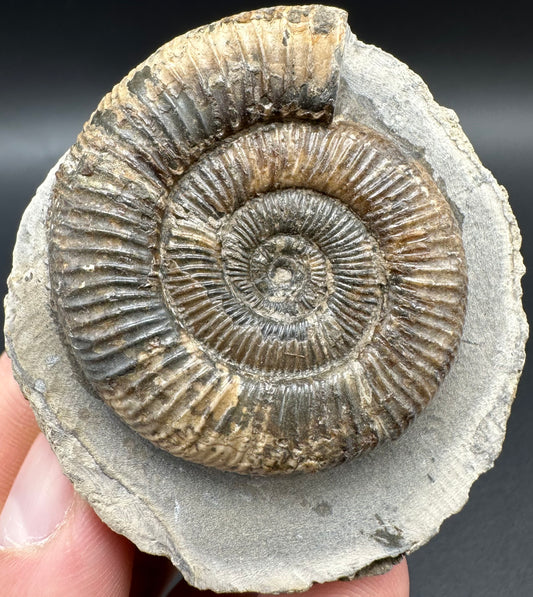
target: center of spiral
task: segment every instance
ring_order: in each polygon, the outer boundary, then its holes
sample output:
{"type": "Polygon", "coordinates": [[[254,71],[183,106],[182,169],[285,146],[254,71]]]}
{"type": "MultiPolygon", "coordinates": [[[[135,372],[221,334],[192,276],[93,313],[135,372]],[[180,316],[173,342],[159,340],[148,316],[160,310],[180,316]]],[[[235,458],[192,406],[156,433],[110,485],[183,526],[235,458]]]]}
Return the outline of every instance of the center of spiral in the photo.
{"type": "MultiPolygon", "coordinates": [[[[296,315],[315,307],[325,295],[328,284],[325,278],[319,284],[309,285],[313,277],[317,278],[317,272],[313,272],[312,258],[317,262],[323,258],[319,250],[303,238],[280,234],[261,243],[251,253],[249,264],[249,274],[252,287],[248,289],[241,281],[237,281],[240,289],[257,309],[262,302],[261,308],[272,315],[283,313],[287,315],[296,315]],[[307,295],[307,301],[305,305],[301,301],[303,295],[307,295]],[[249,292],[255,292],[257,301],[251,297],[249,292]]],[[[231,262],[231,251],[229,257],[231,262]]]]}
{"type": "Polygon", "coordinates": [[[293,274],[292,271],[283,265],[276,264],[273,269],[271,273],[271,278],[274,284],[278,286],[288,286],[293,278],[293,274]]]}
{"type": "Polygon", "coordinates": [[[162,247],[162,281],[167,304],[176,317],[176,322],[208,352],[231,367],[244,368],[269,374],[302,374],[323,366],[332,366],[363,346],[371,337],[381,312],[383,283],[385,276],[378,245],[361,221],[350,209],[339,201],[312,190],[292,188],[270,192],[249,199],[232,211],[213,217],[213,211],[202,213],[200,201],[186,203],[187,209],[182,208],[184,197],[168,215],[162,247]]]}

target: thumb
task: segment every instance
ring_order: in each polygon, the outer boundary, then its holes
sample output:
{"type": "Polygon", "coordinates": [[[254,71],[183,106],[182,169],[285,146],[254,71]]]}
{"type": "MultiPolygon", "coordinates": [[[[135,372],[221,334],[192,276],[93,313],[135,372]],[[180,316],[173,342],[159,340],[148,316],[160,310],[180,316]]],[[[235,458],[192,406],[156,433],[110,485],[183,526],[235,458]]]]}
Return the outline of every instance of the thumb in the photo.
{"type": "Polygon", "coordinates": [[[133,557],[133,546],[125,539],[115,534],[101,522],[89,506],[74,492],[71,482],[62,474],[58,461],[41,433],[34,442],[16,477],[0,516],[0,584],[6,597],[63,597],[70,596],[87,597],[97,595],[104,597],[128,597],[133,557]]]}

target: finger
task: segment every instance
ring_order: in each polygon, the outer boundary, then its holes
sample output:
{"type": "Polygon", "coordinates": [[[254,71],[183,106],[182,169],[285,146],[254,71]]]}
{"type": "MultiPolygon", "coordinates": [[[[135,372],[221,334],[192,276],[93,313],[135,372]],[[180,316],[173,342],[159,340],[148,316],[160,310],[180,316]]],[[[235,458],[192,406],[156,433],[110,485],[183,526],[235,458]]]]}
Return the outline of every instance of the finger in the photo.
{"type": "MultiPolygon", "coordinates": [[[[409,597],[409,581],[407,565],[405,557],[400,563],[395,566],[388,572],[382,575],[360,578],[349,582],[343,581],[316,585],[304,593],[298,593],[299,597],[409,597]]],[[[285,594],[278,597],[294,597],[294,594],[291,595],[285,594]]],[[[262,594],[257,597],[265,597],[262,594]]]]}
{"type": "Polygon", "coordinates": [[[0,517],[0,584],[4,597],[69,597],[73,595],[80,597],[128,597],[133,557],[133,546],[126,539],[115,534],[101,522],[91,508],[74,492],[71,484],[63,475],[56,459],[44,437],[40,433],[32,446],[15,480],[0,517]]]}
{"type": "Polygon", "coordinates": [[[1,465],[0,470],[0,512],[3,507],[8,494],[19,469],[39,430],[32,411],[28,403],[24,398],[12,375],[11,362],[4,352],[0,357],[0,461],[1,465]]]}

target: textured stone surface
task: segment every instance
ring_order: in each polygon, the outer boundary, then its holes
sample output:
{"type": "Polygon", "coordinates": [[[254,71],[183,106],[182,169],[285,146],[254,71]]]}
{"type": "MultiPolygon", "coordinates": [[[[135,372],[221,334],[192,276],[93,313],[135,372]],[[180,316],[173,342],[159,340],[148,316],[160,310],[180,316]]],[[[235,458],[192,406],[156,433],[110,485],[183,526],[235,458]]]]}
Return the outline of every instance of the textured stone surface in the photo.
{"type": "Polygon", "coordinates": [[[158,449],[126,426],[105,404],[94,397],[76,370],[59,336],[50,305],[45,223],[56,168],[51,171],[25,214],[18,237],[6,309],[7,344],[19,383],[32,403],[40,423],[75,486],[110,526],[129,537],[144,551],[169,556],[191,584],[220,591],[276,591],[305,589],[311,584],[369,572],[401,554],[411,552],[430,539],[446,518],[463,507],[473,481],[492,465],[501,448],[507,419],[523,360],[527,328],[520,301],[523,268],[519,250],[520,237],[504,191],[488,171],[482,167],[459,126],[454,113],[435,104],[422,81],[394,58],[351,37],[345,50],[334,120],[357,120],[395,141],[406,155],[422,161],[431,174],[460,222],[468,270],[468,299],[465,323],[457,358],[434,399],[399,440],[381,445],[372,452],[335,468],[312,475],[295,475],[282,478],[259,478],[226,473],[182,461],[158,449]]]}

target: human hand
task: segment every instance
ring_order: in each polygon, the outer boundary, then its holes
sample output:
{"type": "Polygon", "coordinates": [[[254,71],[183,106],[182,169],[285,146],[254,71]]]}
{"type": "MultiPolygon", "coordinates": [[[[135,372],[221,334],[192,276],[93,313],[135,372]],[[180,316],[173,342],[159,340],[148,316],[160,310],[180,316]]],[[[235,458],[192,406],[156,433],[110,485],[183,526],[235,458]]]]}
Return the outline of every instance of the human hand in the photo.
{"type": "MultiPolygon", "coordinates": [[[[114,533],[99,519],[89,505],[74,492],[71,482],[62,474],[58,461],[38,428],[33,413],[13,378],[9,359],[4,353],[0,358],[0,519],[0,586],[3,597],[96,597],[179,597],[216,595],[208,591],[199,591],[181,582],[172,588],[175,571],[166,559],[142,554],[126,539],[114,533]]],[[[404,559],[388,573],[380,576],[315,586],[300,597],[408,597],[409,591],[407,565],[404,559]]]]}

